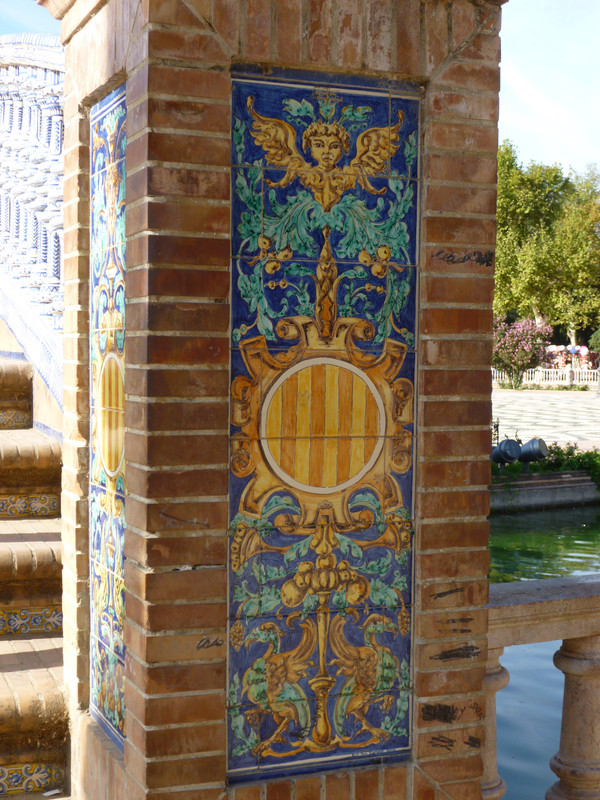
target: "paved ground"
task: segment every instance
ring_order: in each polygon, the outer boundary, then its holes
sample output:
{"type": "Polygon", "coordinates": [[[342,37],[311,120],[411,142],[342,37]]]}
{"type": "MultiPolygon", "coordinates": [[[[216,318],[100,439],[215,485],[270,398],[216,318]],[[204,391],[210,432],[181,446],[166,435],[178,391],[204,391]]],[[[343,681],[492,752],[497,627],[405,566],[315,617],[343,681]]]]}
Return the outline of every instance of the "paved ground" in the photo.
{"type": "Polygon", "coordinates": [[[499,431],[501,440],[506,435],[510,438],[515,438],[515,431],[523,443],[534,437],[540,437],[548,444],[555,441],[560,443],[573,442],[583,449],[600,448],[600,397],[594,389],[585,391],[527,390],[516,391],[493,388],[493,420],[499,419],[500,423],[499,431]]]}

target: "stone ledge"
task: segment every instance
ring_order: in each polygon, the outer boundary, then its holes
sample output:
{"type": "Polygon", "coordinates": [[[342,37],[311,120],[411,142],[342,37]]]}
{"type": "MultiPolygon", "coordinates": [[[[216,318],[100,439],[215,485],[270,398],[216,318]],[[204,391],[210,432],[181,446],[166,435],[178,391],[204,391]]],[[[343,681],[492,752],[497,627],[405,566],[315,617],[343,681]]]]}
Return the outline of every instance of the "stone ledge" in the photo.
{"type": "Polygon", "coordinates": [[[514,645],[600,635],[600,574],[574,577],[546,579],[495,584],[490,586],[488,648],[493,649],[514,645]]]}
{"type": "Polygon", "coordinates": [[[492,513],[497,512],[600,503],[600,489],[585,470],[553,473],[537,473],[522,475],[515,479],[493,484],[490,488],[490,508],[492,513]]]}

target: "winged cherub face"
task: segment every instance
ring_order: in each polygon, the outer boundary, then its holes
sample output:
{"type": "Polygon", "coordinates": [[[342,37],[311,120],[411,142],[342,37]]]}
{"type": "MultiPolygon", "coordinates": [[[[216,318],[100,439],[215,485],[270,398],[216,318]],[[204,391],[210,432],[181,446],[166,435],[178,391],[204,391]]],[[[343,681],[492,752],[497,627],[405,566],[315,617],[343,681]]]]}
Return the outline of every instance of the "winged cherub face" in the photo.
{"type": "Polygon", "coordinates": [[[343,154],[349,151],[350,139],[348,132],[338,124],[312,123],[303,134],[303,145],[306,152],[309,148],[312,157],[323,171],[328,172],[333,170],[343,154]]]}

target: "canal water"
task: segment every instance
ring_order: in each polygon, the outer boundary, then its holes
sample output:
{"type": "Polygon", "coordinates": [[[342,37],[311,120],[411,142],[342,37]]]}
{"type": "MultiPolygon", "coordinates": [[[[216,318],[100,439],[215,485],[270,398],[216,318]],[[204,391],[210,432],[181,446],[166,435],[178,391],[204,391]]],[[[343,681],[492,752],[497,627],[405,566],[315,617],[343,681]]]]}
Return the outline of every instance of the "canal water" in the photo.
{"type": "MultiPolygon", "coordinates": [[[[549,761],[559,748],[563,685],[563,674],[553,666],[552,657],[561,644],[557,641],[506,648],[500,661],[510,673],[510,684],[497,695],[498,743],[498,771],[508,786],[505,800],[543,800],[546,790],[558,780],[549,767],[549,761]]],[[[491,581],[497,582],[578,575],[600,572],[600,506],[574,508],[492,516],[490,545],[491,581]]]]}

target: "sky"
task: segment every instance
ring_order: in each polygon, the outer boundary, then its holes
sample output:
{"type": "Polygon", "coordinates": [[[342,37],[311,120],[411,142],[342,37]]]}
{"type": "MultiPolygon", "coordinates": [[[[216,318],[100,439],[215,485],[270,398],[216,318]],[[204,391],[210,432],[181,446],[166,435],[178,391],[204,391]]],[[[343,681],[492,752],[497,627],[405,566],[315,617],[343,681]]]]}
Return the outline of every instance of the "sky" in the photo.
{"type": "MultiPolygon", "coordinates": [[[[547,164],[560,163],[566,173],[571,168],[581,173],[589,163],[600,164],[600,0],[510,0],[503,6],[501,35],[502,47],[499,141],[508,138],[517,146],[520,161],[526,164],[531,160],[547,164]]],[[[59,33],[59,23],[33,0],[0,0],[0,34],[28,32],[59,33]]]]}
{"type": "Polygon", "coordinates": [[[503,6],[501,35],[502,47],[499,141],[508,138],[516,145],[520,161],[526,164],[533,161],[549,164],[560,163],[566,172],[570,167],[581,173],[589,163],[600,164],[600,0],[510,0],[503,6]]]}

